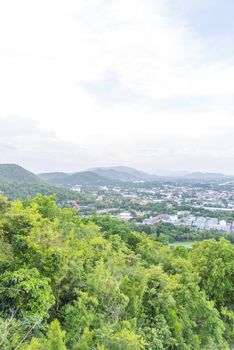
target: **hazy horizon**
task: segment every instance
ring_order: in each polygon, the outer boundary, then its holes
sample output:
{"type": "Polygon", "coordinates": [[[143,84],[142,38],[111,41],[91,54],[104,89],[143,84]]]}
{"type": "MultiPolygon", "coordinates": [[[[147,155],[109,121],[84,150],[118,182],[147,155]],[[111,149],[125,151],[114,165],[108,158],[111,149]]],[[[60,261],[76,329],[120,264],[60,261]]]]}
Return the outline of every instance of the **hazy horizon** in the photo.
{"type": "Polygon", "coordinates": [[[94,167],[122,165],[129,166],[154,174],[158,172],[195,172],[217,172],[234,175],[234,50],[233,46],[234,28],[233,17],[234,3],[229,0],[220,1],[182,0],[79,0],[43,1],[38,2],[13,0],[9,2],[0,2],[0,31],[5,34],[0,37],[0,163],[16,163],[36,173],[55,171],[75,172],[94,167]]]}
{"type": "MultiPolygon", "coordinates": [[[[109,170],[107,169],[121,168],[121,167],[125,168],[129,168],[143,172],[144,172],[149,175],[155,176],[170,177],[181,177],[196,173],[207,174],[218,174],[228,176],[234,176],[234,174],[230,174],[218,172],[208,172],[197,169],[191,170],[192,171],[180,170],[176,171],[172,170],[158,169],[153,172],[147,171],[147,170],[129,165],[115,164],[104,166],[88,168],[75,169],[70,171],[68,171],[61,169],[53,169],[49,171],[38,172],[32,169],[23,166],[22,164],[18,163],[0,163],[0,167],[2,165],[13,165],[19,166],[37,175],[49,173],[61,173],[74,174],[80,172],[84,172],[93,171],[99,169],[104,169],[109,170]]],[[[122,170],[120,169],[115,169],[120,171],[122,170]]]]}

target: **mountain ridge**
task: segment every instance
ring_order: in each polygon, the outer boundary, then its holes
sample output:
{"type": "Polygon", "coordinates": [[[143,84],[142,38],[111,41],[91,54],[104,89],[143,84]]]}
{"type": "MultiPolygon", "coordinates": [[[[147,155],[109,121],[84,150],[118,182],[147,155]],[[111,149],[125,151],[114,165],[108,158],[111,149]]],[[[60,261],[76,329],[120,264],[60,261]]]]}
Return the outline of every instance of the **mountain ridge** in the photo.
{"type": "Polygon", "coordinates": [[[28,170],[17,164],[9,163],[10,164],[5,163],[7,164],[0,164],[0,178],[1,180],[12,181],[21,182],[36,183],[40,183],[43,181],[39,177],[32,172],[28,170]]]}
{"type": "Polygon", "coordinates": [[[102,167],[90,169],[92,171],[98,174],[111,179],[111,180],[128,181],[149,181],[153,180],[158,176],[154,175],[151,175],[145,172],[131,167],[123,166],[114,166],[110,167],[102,167]]]}
{"type": "Polygon", "coordinates": [[[107,179],[102,176],[101,176],[90,171],[82,171],[84,172],[70,173],[54,172],[48,173],[44,173],[38,174],[39,177],[44,180],[51,184],[53,184],[65,186],[84,185],[88,185],[93,184],[93,183],[102,185],[106,184],[107,180],[107,179]]]}
{"type": "Polygon", "coordinates": [[[106,184],[116,182],[126,182],[151,181],[156,180],[157,176],[148,174],[142,171],[138,170],[134,168],[123,166],[115,166],[111,167],[106,167],[90,168],[85,171],[71,173],[57,172],[45,173],[37,174],[40,178],[54,184],[61,185],[74,185],[78,184],[82,185],[95,184],[106,184]]]}
{"type": "Polygon", "coordinates": [[[34,196],[38,193],[45,195],[50,195],[55,194],[58,200],[62,201],[65,199],[72,199],[78,196],[68,189],[56,186],[47,182],[28,170],[17,164],[0,164],[0,193],[6,196],[10,199],[20,198],[23,199],[29,196],[34,196]]]}

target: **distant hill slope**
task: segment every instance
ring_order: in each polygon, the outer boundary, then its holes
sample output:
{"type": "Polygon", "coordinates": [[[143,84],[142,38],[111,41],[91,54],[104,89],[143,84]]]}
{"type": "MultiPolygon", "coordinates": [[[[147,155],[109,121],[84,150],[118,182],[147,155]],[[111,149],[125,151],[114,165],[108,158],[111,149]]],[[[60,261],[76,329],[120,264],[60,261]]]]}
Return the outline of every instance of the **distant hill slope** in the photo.
{"type": "Polygon", "coordinates": [[[225,179],[229,177],[230,176],[225,175],[221,173],[211,173],[205,172],[207,173],[199,172],[192,172],[194,173],[190,173],[185,176],[186,178],[197,179],[210,180],[221,179],[225,179]]]}
{"type": "Polygon", "coordinates": [[[145,181],[151,181],[156,179],[157,177],[148,174],[130,167],[120,166],[115,167],[99,168],[93,168],[86,171],[69,174],[69,173],[58,172],[48,173],[39,174],[38,176],[42,179],[52,184],[67,186],[78,185],[104,185],[116,182],[122,182],[145,181]]]}
{"type": "Polygon", "coordinates": [[[0,178],[1,180],[12,181],[22,182],[33,183],[42,183],[41,179],[36,176],[36,175],[20,166],[15,164],[0,164],[0,178]]]}
{"type": "Polygon", "coordinates": [[[128,173],[111,169],[97,169],[93,170],[93,173],[109,180],[116,181],[122,181],[126,182],[135,180],[140,178],[137,178],[128,173]]]}
{"type": "Polygon", "coordinates": [[[45,180],[50,183],[56,185],[68,186],[81,185],[104,185],[111,182],[108,179],[95,173],[91,171],[86,171],[82,172],[74,173],[73,174],[54,172],[56,173],[46,173],[37,175],[42,179],[45,180]]]}
{"type": "Polygon", "coordinates": [[[115,167],[95,168],[90,170],[95,173],[111,180],[123,181],[127,182],[130,181],[150,181],[156,179],[156,176],[150,175],[144,172],[130,167],[120,166],[113,166],[115,167]]]}
{"type": "Polygon", "coordinates": [[[66,184],[66,180],[69,175],[63,172],[52,172],[50,173],[46,173],[38,174],[38,177],[45,181],[49,182],[49,183],[61,185],[62,184],[66,184]]]}
{"type": "Polygon", "coordinates": [[[0,164],[0,192],[6,196],[10,199],[20,198],[24,199],[28,196],[34,196],[39,193],[46,195],[55,194],[57,198],[60,202],[71,199],[77,199],[78,195],[69,190],[65,188],[58,187],[50,184],[31,172],[18,165],[12,164],[0,164]]]}

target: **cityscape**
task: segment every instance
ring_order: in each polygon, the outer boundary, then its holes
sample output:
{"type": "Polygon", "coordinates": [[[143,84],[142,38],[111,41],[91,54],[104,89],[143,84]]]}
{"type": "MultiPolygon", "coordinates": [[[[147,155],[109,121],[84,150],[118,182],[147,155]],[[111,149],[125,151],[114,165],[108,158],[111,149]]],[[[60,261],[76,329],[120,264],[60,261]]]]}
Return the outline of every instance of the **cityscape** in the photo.
{"type": "MultiPolygon", "coordinates": [[[[220,181],[212,183],[181,181],[171,179],[163,182],[151,183],[142,181],[129,184],[123,184],[116,186],[96,186],[89,188],[77,185],[70,188],[74,191],[80,193],[87,193],[91,195],[93,199],[92,203],[94,212],[101,215],[107,214],[115,216],[124,221],[131,221],[141,223],[147,225],[153,225],[160,222],[169,223],[175,225],[185,225],[192,230],[212,230],[223,231],[227,233],[234,232],[234,183],[220,181]]],[[[85,214],[86,206],[77,206],[77,202],[73,202],[74,208],[85,214]]]]}

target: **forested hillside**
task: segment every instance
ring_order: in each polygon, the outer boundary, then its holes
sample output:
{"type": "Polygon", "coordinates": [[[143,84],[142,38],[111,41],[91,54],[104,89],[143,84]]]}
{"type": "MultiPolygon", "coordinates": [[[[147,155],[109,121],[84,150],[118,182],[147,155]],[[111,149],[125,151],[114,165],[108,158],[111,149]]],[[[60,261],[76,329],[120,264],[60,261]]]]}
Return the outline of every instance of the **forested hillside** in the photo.
{"type": "Polygon", "coordinates": [[[85,171],[73,173],[65,173],[61,172],[43,173],[38,175],[40,178],[52,184],[69,186],[78,184],[83,185],[104,185],[124,182],[145,181],[151,181],[156,179],[157,177],[148,174],[130,167],[120,166],[114,166],[116,167],[95,168],[89,169],[85,171]]]}
{"type": "Polygon", "coordinates": [[[40,183],[42,182],[36,175],[20,166],[15,164],[0,164],[0,178],[1,180],[14,181],[21,182],[34,183],[40,183]]]}
{"type": "Polygon", "coordinates": [[[70,187],[74,185],[105,185],[112,182],[108,179],[100,175],[90,171],[83,171],[85,172],[81,172],[72,174],[55,172],[56,173],[49,173],[39,174],[38,176],[42,179],[54,185],[59,185],[66,186],[70,187]]]}
{"type": "Polygon", "coordinates": [[[192,250],[181,247],[171,248],[158,242],[143,233],[132,232],[128,225],[110,217],[95,217],[82,220],[74,209],[59,209],[53,198],[38,195],[33,199],[29,199],[24,202],[17,200],[10,202],[2,196],[0,200],[0,349],[5,350],[138,350],[223,350],[233,349],[234,339],[234,246],[223,239],[219,241],[208,240],[195,244],[192,250]]]}
{"type": "Polygon", "coordinates": [[[65,188],[52,185],[40,178],[36,175],[20,166],[15,164],[0,164],[0,193],[6,196],[10,199],[14,199],[19,198],[24,199],[29,196],[34,196],[38,193],[42,193],[44,195],[50,195],[55,194],[60,204],[64,204],[67,200],[76,199],[82,200],[82,195],[73,192],[65,188]]]}

